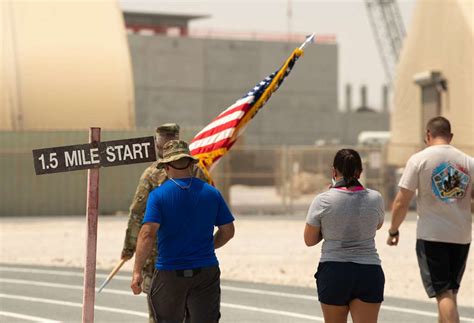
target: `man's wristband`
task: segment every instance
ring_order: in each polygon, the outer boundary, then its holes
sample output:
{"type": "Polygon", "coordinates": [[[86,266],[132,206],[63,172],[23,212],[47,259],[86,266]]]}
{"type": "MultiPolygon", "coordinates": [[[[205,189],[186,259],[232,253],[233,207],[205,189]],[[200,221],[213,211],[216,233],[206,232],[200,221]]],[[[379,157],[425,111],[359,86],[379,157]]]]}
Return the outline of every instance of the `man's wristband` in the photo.
{"type": "Polygon", "coordinates": [[[390,230],[388,232],[390,237],[395,237],[399,236],[399,232],[397,229],[397,231],[392,233],[390,230]]]}

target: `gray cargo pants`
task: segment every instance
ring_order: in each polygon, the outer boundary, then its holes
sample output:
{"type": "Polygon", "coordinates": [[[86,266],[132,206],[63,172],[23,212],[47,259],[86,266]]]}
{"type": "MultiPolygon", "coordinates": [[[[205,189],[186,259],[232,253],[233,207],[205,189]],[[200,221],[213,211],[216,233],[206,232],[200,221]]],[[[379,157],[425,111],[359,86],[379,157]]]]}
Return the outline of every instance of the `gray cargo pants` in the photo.
{"type": "Polygon", "coordinates": [[[159,323],[181,323],[185,320],[186,323],[215,323],[219,322],[220,316],[220,271],[218,266],[213,266],[192,270],[170,271],[156,270],[153,276],[150,293],[148,295],[148,301],[156,322],[159,323]]]}

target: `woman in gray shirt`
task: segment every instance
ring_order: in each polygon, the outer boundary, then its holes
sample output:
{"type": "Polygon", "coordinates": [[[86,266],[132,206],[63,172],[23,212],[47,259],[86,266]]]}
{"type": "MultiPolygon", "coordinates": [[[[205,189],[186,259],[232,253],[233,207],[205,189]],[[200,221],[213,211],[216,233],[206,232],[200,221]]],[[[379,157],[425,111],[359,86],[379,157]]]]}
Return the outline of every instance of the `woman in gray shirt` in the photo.
{"type": "Polygon", "coordinates": [[[333,184],[329,190],[316,196],[309,209],[304,234],[304,239],[307,246],[313,246],[323,240],[321,259],[315,275],[319,300],[323,311],[325,322],[346,322],[350,311],[353,323],[366,323],[377,322],[378,315],[383,296],[384,285],[385,281],[374,239],[376,231],[383,225],[384,207],[382,198],[379,192],[365,188],[357,181],[362,171],[362,164],[360,156],[354,149],[342,149],[336,153],[333,164],[333,184]]]}

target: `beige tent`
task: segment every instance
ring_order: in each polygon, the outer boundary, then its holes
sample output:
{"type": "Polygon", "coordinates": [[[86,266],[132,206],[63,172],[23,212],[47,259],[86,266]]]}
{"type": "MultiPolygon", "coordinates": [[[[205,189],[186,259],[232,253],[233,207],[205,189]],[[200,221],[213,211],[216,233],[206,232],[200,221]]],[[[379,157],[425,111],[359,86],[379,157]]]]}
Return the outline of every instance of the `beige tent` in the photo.
{"type": "Polygon", "coordinates": [[[116,0],[88,1],[24,1],[2,0],[0,4],[0,43],[2,47],[0,51],[0,130],[84,129],[94,125],[108,129],[131,129],[134,125],[134,99],[130,57],[127,44],[127,38],[122,13],[116,0]]]}
{"type": "Polygon", "coordinates": [[[469,154],[474,156],[474,85],[473,81],[474,73],[474,53],[473,49],[474,37],[474,2],[470,0],[419,0],[415,7],[411,24],[408,30],[397,71],[397,75],[394,85],[394,109],[391,120],[391,142],[389,148],[389,162],[395,165],[404,165],[409,156],[422,146],[422,132],[427,119],[436,115],[443,115],[451,121],[454,134],[453,144],[469,154]]]}

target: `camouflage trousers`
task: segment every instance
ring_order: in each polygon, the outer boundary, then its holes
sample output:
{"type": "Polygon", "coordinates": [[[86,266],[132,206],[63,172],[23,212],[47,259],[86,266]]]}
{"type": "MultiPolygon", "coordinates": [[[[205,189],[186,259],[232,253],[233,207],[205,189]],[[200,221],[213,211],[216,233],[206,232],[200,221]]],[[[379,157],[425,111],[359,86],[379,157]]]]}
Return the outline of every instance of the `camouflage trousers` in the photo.
{"type": "MultiPolygon", "coordinates": [[[[144,266],[142,270],[142,275],[143,279],[142,288],[143,292],[147,294],[148,295],[150,291],[153,275],[155,268],[155,264],[157,253],[156,247],[155,247],[151,255],[146,261],[144,266]]],[[[148,307],[149,317],[149,323],[156,323],[153,317],[152,310],[149,305],[148,307]]]]}

